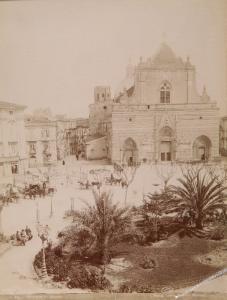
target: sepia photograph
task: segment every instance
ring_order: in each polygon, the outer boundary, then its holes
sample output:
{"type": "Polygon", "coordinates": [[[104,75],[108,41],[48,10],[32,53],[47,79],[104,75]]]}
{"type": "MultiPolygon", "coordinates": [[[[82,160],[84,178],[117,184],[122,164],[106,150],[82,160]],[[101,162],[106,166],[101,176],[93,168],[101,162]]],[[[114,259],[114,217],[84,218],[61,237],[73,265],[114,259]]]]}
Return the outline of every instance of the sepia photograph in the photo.
{"type": "Polygon", "coordinates": [[[81,299],[125,300],[134,299],[227,299],[227,0],[7,0],[0,3],[0,299],[81,299]]]}

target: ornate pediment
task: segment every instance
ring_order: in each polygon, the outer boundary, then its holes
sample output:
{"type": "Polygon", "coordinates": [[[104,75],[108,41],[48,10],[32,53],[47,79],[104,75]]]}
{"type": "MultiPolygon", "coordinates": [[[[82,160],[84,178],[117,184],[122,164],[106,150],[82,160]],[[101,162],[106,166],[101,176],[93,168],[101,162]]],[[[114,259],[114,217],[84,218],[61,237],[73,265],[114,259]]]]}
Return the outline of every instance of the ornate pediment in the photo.
{"type": "Polygon", "coordinates": [[[173,114],[171,114],[167,112],[164,113],[159,116],[159,119],[158,124],[157,124],[159,129],[161,129],[165,127],[169,127],[173,130],[175,130],[176,118],[177,117],[173,114]]]}

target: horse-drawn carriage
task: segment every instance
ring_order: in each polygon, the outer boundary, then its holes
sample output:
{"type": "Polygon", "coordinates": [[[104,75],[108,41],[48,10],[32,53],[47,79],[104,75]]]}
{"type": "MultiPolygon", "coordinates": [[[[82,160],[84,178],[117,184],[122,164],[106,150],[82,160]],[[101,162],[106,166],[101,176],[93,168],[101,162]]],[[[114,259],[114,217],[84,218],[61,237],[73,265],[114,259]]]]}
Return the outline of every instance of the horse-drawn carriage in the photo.
{"type": "Polygon", "coordinates": [[[98,170],[93,169],[88,172],[90,173],[81,173],[80,175],[80,179],[78,182],[80,186],[81,189],[88,189],[91,187],[96,187],[99,189],[105,181],[105,178],[103,170],[96,169],[98,170]]]}
{"type": "Polygon", "coordinates": [[[0,190],[0,200],[6,204],[13,203],[17,202],[20,196],[20,193],[17,187],[13,186],[12,184],[8,184],[8,185],[0,190]]]}
{"type": "Polygon", "coordinates": [[[50,187],[47,182],[42,182],[44,183],[36,184],[30,184],[26,186],[25,187],[23,192],[24,198],[30,197],[28,198],[30,199],[34,199],[38,196],[39,197],[44,197],[49,195],[53,195],[55,191],[55,189],[54,187],[50,187]]]}

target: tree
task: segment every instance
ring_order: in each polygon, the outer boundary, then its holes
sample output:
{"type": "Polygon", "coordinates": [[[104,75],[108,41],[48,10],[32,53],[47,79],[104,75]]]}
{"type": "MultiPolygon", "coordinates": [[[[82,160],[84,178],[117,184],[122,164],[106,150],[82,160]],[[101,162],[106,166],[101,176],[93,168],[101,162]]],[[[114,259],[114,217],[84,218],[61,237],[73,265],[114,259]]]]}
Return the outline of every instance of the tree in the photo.
{"type": "Polygon", "coordinates": [[[174,200],[170,191],[169,190],[168,186],[165,186],[164,190],[158,193],[157,192],[153,194],[152,193],[148,193],[148,194],[144,196],[143,202],[144,202],[141,208],[141,218],[137,223],[137,227],[139,227],[144,232],[148,239],[153,241],[154,242],[159,240],[160,236],[159,236],[161,220],[161,217],[165,214],[171,213],[173,208],[174,200]]]}
{"type": "Polygon", "coordinates": [[[197,229],[203,229],[203,221],[207,214],[215,210],[220,210],[225,211],[225,206],[224,201],[225,197],[224,192],[226,189],[223,184],[224,184],[224,180],[218,179],[213,173],[207,172],[205,168],[193,168],[192,166],[182,173],[183,177],[181,179],[177,179],[181,186],[172,186],[171,189],[176,198],[176,211],[182,214],[186,211],[188,212],[197,229]]]}
{"type": "Polygon", "coordinates": [[[131,185],[135,177],[138,166],[128,166],[130,167],[123,168],[122,171],[122,180],[125,185],[125,205],[126,205],[128,193],[129,186],[131,185]]]}
{"type": "Polygon", "coordinates": [[[176,172],[177,170],[177,165],[172,162],[168,164],[155,164],[156,174],[157,172],[158,177],[162,180],[164,185],[164,189],[166,188],[170,180],[176,172]]]}
{"type": "Polygon", "coordinates": [[[87,206],[85,210],[81,212],[75,212],[74,221],[75,221],[87,228],[95,235],[96,241],[97,249],[100,255],[101,263],[104,265],[108,262],[110,246],[114,243],[120,240],[126,231],[130,223],[130,212],[128,208],[119,208],[117,204],[112,204],[112,195],[108,192],[97,192],[93,189],[93,193],[95,204],[91,205],[87,203],[87,206]]]}

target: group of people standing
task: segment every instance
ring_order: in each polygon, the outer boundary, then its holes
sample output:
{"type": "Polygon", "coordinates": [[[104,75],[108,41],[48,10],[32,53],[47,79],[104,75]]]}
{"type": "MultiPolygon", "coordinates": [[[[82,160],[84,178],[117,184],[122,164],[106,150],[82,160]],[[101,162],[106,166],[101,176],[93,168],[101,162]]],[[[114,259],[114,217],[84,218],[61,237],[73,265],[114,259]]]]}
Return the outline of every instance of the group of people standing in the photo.
{"type": "Polygon", "coordinates": [[[15,236],[16,242],[20,244],[25,245],[27,241],[31,240],[33,236],[32,233],[31,229],[27,226],[25,227],[27,228],[20,230],[22,231],[17,231],[15,236]]]}

